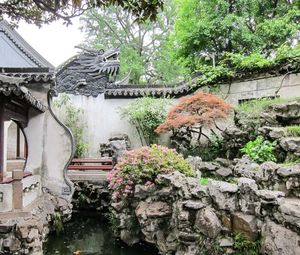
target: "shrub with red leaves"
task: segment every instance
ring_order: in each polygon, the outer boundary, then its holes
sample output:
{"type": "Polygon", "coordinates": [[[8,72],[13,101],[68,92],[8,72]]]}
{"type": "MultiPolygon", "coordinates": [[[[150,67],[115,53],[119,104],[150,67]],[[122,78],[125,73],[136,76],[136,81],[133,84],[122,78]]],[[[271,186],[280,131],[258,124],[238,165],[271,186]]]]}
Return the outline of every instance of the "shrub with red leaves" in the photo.
{"type": "Polygon", "coordinates": [[[222,119],[226,119],[228,116],[232,108],[230,104],[227,103],[222,99],[209,93],[199,92],[191,96],[187,96],[180,99],[177,105],[173,106],[168,113],[166,121],[159,126],[154,132],[161,133],[171,131],[175,132],[182,128],[187,128],[189,132],[193,132],[198,133],[198,139],[199,141],[202,133],[202,128],[212,128],[216,126],[216,121],[222,119]]]}

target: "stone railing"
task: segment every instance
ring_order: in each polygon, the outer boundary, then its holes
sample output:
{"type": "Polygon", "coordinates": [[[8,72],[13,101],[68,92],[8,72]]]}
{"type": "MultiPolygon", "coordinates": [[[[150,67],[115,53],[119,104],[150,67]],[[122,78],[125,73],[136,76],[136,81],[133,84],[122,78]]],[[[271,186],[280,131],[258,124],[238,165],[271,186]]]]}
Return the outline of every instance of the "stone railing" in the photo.
{"type": "Polygon", "coordinates": [[[8,212],[16,210],[21,210],[25,207],[29,205],[37,199],[41,194],[40,176],[35,175],[33,176],[28,176],[23,179],[23,170],[14,170],[12,176],[13,181],[9,183],[3,184],[0,185],[0,212],[8,212]]]}

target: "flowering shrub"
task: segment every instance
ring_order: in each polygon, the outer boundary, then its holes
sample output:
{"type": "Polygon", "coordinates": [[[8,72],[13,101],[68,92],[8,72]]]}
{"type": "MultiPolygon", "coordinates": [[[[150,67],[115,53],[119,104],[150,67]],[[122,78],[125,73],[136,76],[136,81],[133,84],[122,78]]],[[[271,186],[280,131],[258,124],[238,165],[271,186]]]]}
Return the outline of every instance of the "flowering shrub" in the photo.
{"type": "Polygon", "coordinates": [[[157,175],[163,173],[169,173],[176,170],[188,176],[194,176],[194,172],[192,168],[184,158],[173,149],[154,144],[149,147],[143,147],[138,149],[125,152],[120,161],[108,175],[109,188],[113,190],[113,199],[117,200],[123,197],[127,197],[133,193],[135,184],[152,185],[157,175]]]}

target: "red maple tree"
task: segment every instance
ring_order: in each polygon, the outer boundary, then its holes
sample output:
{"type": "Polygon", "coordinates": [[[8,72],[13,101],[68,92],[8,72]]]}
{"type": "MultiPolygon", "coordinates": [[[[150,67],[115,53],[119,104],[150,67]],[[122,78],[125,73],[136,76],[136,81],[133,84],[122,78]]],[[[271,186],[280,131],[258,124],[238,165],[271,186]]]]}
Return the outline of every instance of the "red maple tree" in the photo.
{"type": "Polygon", "coordinates": [[[218,120],[227,118],[232,108],[230,104],[227,103],[222,99],[209,93],[199,92],[191,96],[188,96],[180,98],[178,103],[169,110],[166,121],[159,126],[154,132],[161,133],[171,131],[175,132],[182,128],[186,128],[188,132],[198,133],[198,140],[200,140],[202,134],[208,138],[202,131],[203,128],[211,128],[216,127],[216,121],[218,120]]]}

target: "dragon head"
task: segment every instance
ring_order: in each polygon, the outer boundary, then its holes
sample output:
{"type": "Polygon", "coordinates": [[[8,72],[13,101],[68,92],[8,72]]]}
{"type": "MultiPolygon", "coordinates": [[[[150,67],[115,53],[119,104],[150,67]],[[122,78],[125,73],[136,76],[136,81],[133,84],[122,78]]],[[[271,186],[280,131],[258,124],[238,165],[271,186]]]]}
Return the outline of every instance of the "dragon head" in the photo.
{"type": "Polygon", "coordinates": [[[119,55],[119,49],[112,49],[105,51],[101,49],[101,50],[85,48],[80,47],[82,53],[80,53],[59,67],[57,71],[57,86],[59,91],[62,92],[77,94],[92,95],[96,96],[97,95],[104,92],[105,87],[115,81],[117,75],[119,71],[120,66],[119,55]]]}
{"type": "Polygon", "coordinates": [[[78,56],[77,60],[74,62],[75,66],[69,68],[72,70],[80,72],[87,73],[94,78],[99,78],[104,75],[108,75],[110,79],[108,80],[114,80],[119,71],[120,66],[120,62],[118,58],[119,54],[119,49],[111,49],[106,51],[102,50],[89,49],[83,48],[83,51],[78,56]]]}

